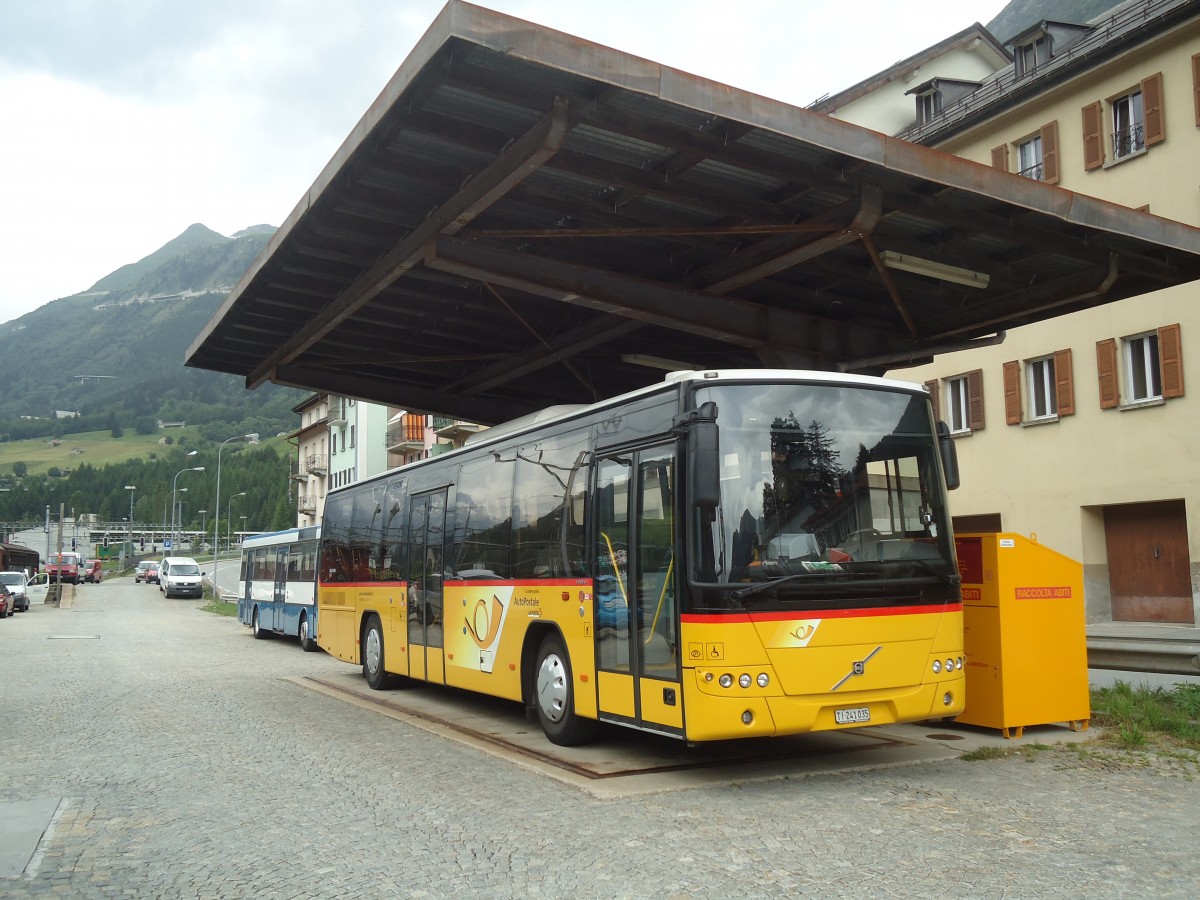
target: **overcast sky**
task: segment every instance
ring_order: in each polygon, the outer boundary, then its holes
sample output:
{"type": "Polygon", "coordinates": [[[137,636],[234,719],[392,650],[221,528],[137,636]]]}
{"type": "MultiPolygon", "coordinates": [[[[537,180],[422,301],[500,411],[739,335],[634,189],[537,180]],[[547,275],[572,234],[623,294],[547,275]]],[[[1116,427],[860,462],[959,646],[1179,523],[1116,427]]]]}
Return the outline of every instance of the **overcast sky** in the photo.
{"type": "MultiPolygon", "coordinates": [[[[81,292],[119,266],[139,260],[197,222],[228,236],[253,224],[280,225],[445,3],[440,0],[0,0],[0,322],[8,321],[59,297],[81,292]]],[[[709,78],[801,106],[846,87],[1004,8],[1004,0],[740,0],[486,0],[482,5],[709,78]]]]}

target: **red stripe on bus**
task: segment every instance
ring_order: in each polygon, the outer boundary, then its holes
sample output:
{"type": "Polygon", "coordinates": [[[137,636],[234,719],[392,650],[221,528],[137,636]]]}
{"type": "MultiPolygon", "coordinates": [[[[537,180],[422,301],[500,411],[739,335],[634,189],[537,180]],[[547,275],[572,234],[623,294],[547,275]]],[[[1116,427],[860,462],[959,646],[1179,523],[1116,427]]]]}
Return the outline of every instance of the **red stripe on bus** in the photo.
{"type": "Polygon", "coordinates": [[[704,614],[694,613],[681,614],[681,622],[691,624],[720,624],[734,622],[752,622],[788,621],[800,619],[815,619],[864,618],[887,616],[940,614],[962,611],[962,604],[958,602],[932,606],[877,607],[856,609],[808,611],[777,611],[757,613],[704,614]]]}
{"type": "MultiPolygon", "coordinates": [[[[509,587],[585,587],[591,584],[591,579],[554,579],[532,580],[472,579],[456,580],[458,579],[443,581],[443,587],[471,587],[486,586],[509,587]]],[[[326,589],[363,589],[387,586],[408,586],[408,581],[381,581],[362,582],[321,582],[320,587],[326,589]]]]}

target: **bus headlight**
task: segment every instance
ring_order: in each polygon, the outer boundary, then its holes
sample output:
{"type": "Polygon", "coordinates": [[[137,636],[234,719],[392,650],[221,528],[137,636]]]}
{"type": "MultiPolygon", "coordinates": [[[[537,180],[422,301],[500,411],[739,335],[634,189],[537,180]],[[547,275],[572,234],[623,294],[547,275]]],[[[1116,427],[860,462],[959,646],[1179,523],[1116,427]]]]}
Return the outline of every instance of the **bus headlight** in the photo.
{"type": "Polygon", "coordinates": [[[956,658],[956,669],[962,670],[964,665],[964,660],[961,656],[956,658]]]}
{"type": "Polygon", "coordinates": [[[730,674],[726,673],[721,675],[718,680],[721,687],[728,688],[732,685],[733,680],[730,674]]]}
{"type": "Polygon", "coordinates": [[[953,704],[953,694],[950,692],[946,692],[943,697],[943,704],[948,707],[953,704]]]}
{"type": "Polygon", "coordinates": [[[744,673],[739,676],[739,684],[741,688],[746,689],[750,687],[753,682],[751,677],[748,673],[744,673]]]}
{"type": "Polygon", "coordinates": [[[770,681],[769,676],[765,673],[760,673],[757,677],[757,685],[761,688],[765,688],[769,685],[770,681]]]}
{"type": "Polygon", "coordinates": [[[753,722],[753,713],[749,710],[745,710],[742,714],[741,719],[744,725],[751,725],[753,722]]]}
{"type": "Polygon", "coordinates": [[[941,660],[934,660],[932,664],[932,670],[935,675],[940,674],[942,667],[941,660]]]}

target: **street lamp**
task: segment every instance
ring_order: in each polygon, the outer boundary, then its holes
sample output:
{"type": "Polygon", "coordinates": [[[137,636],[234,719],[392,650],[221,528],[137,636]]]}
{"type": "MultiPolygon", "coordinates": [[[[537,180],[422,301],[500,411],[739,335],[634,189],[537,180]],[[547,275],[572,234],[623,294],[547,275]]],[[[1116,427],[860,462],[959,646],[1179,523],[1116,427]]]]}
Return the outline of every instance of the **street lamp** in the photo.
{"type": "MultiPolygon", "coordinates": [[[[223,440],[220,444],[218,450],[218,463],[216,481],[216,500],[214,508],[214,516],[219,517],[221,456],[225,444],[233,441],[244,440],[252,444],[259,443],[259,433],[249,433],[244,435],[236,436],[223,440]]],[[[214,594],[216,591],[216,577],[219,561],[218,555],[219,547],[219,518],[214,522],[214,541],[213,578],[214,594]]],[[[237,496],[243,496],[245,492],[243,492],[237,496]]],[[[227,523],[229,518],[227,510],[227,523]]]]}
{"type": "Polygon", "coordinates": [[[197,511],[202,517],[201,542],[206,538],[207,509],[202,509],[197,511]]]}
{"type": "Polygon", "coordinates": [[[228,499],[227,508],[227,549],[232,549],[231,528],[231,514],[230,516],[232,500],[238,497],[245,496],[247,492],[240,492],[230,496],[228,499]]]}
{"type": "Polygon", "coordinates": [[[179,476],[185,472],[192,471],[206,471],[204,466],[188,468],[181,470],[174,476],[172,492],[172,513],[171,528],[173,547],[174,549],[175,527],[175,504],[177,489],[177,480],[179,476]]]}
{"type": "MultiPolygon", "coordinates": [[[[182,504],[182,500],[177,502],[173,499],[170,506],[169,514],[164,517],[164,538],[173,538],[174,534],[177,511],[182,504]]],[[[189,490],[186,486],[183,488],[179,488],[177,493],[184,494],[189,490]]]]}
{"type": "Polygon", "coordinates": [[[136,485],[124,485],[125,489],[130,491],[130,500],[129,527],[128,531],[129,535],[129,552],[131,558],[133,555],[133,545],[132,541],[133,523],[134,497],[136,490],[136,485]]]}

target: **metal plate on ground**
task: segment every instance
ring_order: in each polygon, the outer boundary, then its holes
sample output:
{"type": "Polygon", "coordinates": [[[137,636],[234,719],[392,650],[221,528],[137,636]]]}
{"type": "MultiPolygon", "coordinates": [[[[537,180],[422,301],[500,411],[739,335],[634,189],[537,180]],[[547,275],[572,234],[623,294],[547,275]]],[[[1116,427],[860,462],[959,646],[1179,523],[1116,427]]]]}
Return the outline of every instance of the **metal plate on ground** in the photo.
{"type": "Polygon", "coordinates": [[[875,728],[821,732],[791,737],[705,743],[690,748],[678,740],[614,726],[605,728],[594,743],[585,747],[558,747],[547,740],[538,725],[527,721],[519,704],[425,683],[391,691],[372,691],[356,672],[345,676],[296,678],[296,684],[354,703],[540,772],[599,796],[617,796],[772,778],[788,778],[954,758],[959,754],[937,743],[915,740],[875,728]]]}

